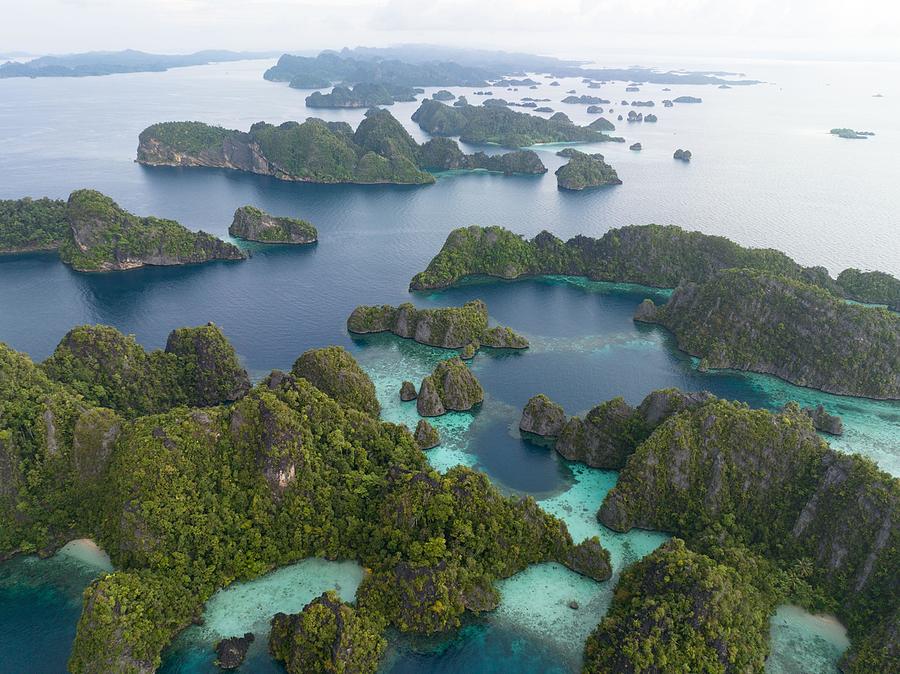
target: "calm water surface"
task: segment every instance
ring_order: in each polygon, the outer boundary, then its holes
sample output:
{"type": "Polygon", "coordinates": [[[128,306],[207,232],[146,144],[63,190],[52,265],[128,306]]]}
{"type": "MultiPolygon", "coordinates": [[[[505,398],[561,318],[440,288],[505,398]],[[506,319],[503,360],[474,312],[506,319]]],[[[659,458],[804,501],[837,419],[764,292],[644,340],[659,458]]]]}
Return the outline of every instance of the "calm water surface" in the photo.
{"type": "MultiPolygon", "coordinates": [[[[252,258],[244,262],[94,275],[76,274],[47,254],[0,257],[0,339],[41,361],[74,324],[103,322],[135,335],[146,347],[162,347],[171,328],[214,321],[225,331],[254,377],[290,365],[304,349],[336,343],[350,348],[374,379],[388,420],[415,424],[415,408],[396,397],[401,380],[419,381],[446,353],[387,335],[353,339],[345,330],[345,319],[357,304],[412,301],[421,306],[455,305],[479,296],[487,301],[492,319],[527,335],[533,346],[524,353],[481,352],[472,365],[488,396],[477,414],[450,414],[435,421],[445,442],[428,456],[438,470],[462,463],[485,471],[506,492],[533,494],[547,510],[565,519],[576,540],[597,533],[612,553],[616,572],[656,547],[666,536],[648,531],[619,536],[602,528],[593,516],[617,474],[576,466],[521,440],[515,426],[529,396],[544,391],[575,414],[618,394],[634,405],[653,389],[669,386],[704,390],[773,410],[790,400],[823,405],[844,418],[846,434],[832,445],[868,455],[894,475],[900,474],[900,405],[825,395],[763,376],[734,372],[700,373],[663,330],[632,323],[633,309],[647,296],[665,300],[660,291],[560,277],[488,285],[476,283],[431,295],[407,293],[408,280],[435,254],[452,228],[469,224],[499,224],[530,236],[545,228],[564,238],[580,233],[598,236],[612,227],[645,222],[671,223],[727,236],[743,244],[780,248],[804,264],[825,264],[834,274],[849,265],[900,274],[896,156],[900,150],[900,66],[778,63],[715,64],[770,83],[748,88],[681,87],[668,94],[651,85],[626,99],[655,100],[685,94],[703,96],[704,104],[656,110],[658,124],[617,125],[628,143],[598,145],[625,183],[619,187],[577,194],[558,192],[552,171],[561,163],[553,148],[537,148],[550,171],[546,176],[446,175],[429,187],[302,185],[225,171],[141,167],[133,162],[139,131],[156,121],[193,119],[244,129],[261,119],[275,123],[314,115],[357,124],[363,111],[306,110],[303,93],[260,79],[269,62],[244,62],[152,73],[78,79],[0,80],[0,198],[65,196],[75,188],[96,187],[133,212],[169,217],[224,237],[234,209],[249,202],[274,213],[304,217],[318,226],[321,242],[305,248],[251,246],[252,258]],[[826,135],[834,125],[876,131],[876,137],[855,143],[826,135]],[[695,159],[688,166],[670,159],[675,147],[692,149],[695,159]],[[641,154],[626,150],[636,140],[645,146],[641,154]]],[[[614,581],[599,584],[548,563],[500,583],[504,601],[498,611],[443,640],[394,639],[383,669],[388,672],[575,672],[583,639],[607,609],[614,581]],[[577,598],[580,611],[566,607],[577,598]]],[[[64,672],[84,586],[102,569],[59,554],[50,560],[22,559],[0,565],[0,672],[64,672]]],[[[296,610],[322,590],[337,586],[351,598],[357,581],[353,565],[309,561],[219,594],[207,609],[209,629],[185,632],[166,653],[164,672],[214,672],[210,647],[215,639],[250,629],[260,632],[243,671],[281,671],[265,654],[265,622],[277,610],[296,610]]],[[[771,672],[831,672],[845,645],[834,625],[785,606],[773,620],[771,672]]],[[[494,93],[509,99],[546,96],[577,122],[589,122],[584,107],[558,103],[568,88],[589,91],[575,79],[557,87],[494,93]]],[[[418,104],[397,104],[390,109],[419,141],[426,136],[408,118],[418,104]]],[[[625,82],[590,92],[611,99],[617,116],[625,82]]]]}

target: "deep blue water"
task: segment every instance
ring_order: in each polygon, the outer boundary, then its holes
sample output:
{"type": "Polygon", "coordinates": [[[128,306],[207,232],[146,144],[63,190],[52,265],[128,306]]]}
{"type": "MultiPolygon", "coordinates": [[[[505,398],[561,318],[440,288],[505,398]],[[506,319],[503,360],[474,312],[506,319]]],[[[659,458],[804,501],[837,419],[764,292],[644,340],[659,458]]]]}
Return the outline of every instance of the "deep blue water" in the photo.
{"type": "MultiPolygon", "coordinates": [[[[823,404],[844,417],[847,434],[833,445],[866,454],[894,474],[900,474],[900,405],[824,395],[762,376],[732,372],[700,373],[661,328],[633,324],[631,313],[644,297],[665,298],[656,290],[559,278],[467,285],[440,293],[409,295],[407,282],[437,251],[452,228],[469,224],[500,224],[531,236],[546,227],[564,238],[579,233],[598,236],[611,227],[644,222],[674,223],[730,237],[744,244],[778,247],[805,264],[824,264],[834,273],[849,265],[900,273],[900,240],[894,218],[900,207],[895,156],[899,150],[896,67],[757,63],[735,68],[776,83],[731,90],[685,87],[674,92],[704,96],[703,105],[658,110],[658,125],[619,126],[629,143],[600,147],[625,181],[621,187],[575,194],[558,192],[552,172],[560,163],[553,147],[539,150],[550,171],[547,176],[447,175],[428,187],[303,185],[218,170],[148,168],[132,163],[139,131],[151,123],[168,119],[197,119],[243,129],[260,119],[276,122],[308,116],[302,93],[260,79],[268,63],[248,62],[154,73],[68,80],[0,80],[0,198],[67,195],[73,188],[90,187],[106,192],[131,211],[173,218],[224,237],[234,209],[249,202],[274,213],[299,216],[316,223],[321,241],[313,247],[250,247],[254,256],[245,262],[91,275],[74,273],[49,253],[0,257],[0,339],[41,361],[70,327],[83,323],[106,323],[133,334],[147,347],[161,347],[172,328],[214,321],[222,327],[255,378],[274,368],[286,369],[307,348],[336,343],[350,348],[374,378],[390,420],[415,419],[394,397],[400,379],[419,380],[444,353],[390,336],[352,338],[345,330],[346,317],[357,304],[413,302],[422,306],[452,305],[479,297],[487,302],[492,319],[527,335],[533,346],[523,353],[482,352],[471,365],[487,391],[487,401],[475,415],[452,415],[439,421],[446,442],[431,458],[443,468],[458,461],[484,469],[501,488],[549,500],[569,494],[584,476],[552,452],[523,442],[514,427],[528,397],[542,391],[576,414],[618,394],[634,405],[655,388],[702,389],[774,410],[789,400],[823,404]],[[823,133],[834,125],[874,129],[877,137],[853,143],[823,133]],[[692,148],[696,159],[688,166],[670,160],[674,147],[692,148]],[[640,155],[626,149],[636,139],[646,148],[640,155]]],[[[63,672],[89,571],[57,573],[52,562],[0,564],[0,672],[63,672]]],[[[520,672],[573,671],[573,661],[540,636],[491,619],[471,624],[455,638],[436,644],[395,643],[385,667],[390,672],[520,672]]],[[[208,643],[172,649],[165,672],[212,672],[208,643]]],[[[259,639],[246,671],[276,671],[259,639]]],[[[417,104],[398,104],[391,109],[419,140],[423,133],[408,120],[417,104]]],[[[362,111],[316,111],[314,115],[357,123],[362,111]]],[[[578,121],[588,121],[583,107],[551,103],[578,121]]],[[[574,82],[538,93],[559,100],[568,88],[584,88],[574,82]]],[[[601,93],[616,102],[624,96],[624,82],[601,93]]],[[[603,499],[600,491],[580,505],[590,514],[603,499]]],[[[658,87],[645,87],[639,98],[664,98],[658,87]]]]}

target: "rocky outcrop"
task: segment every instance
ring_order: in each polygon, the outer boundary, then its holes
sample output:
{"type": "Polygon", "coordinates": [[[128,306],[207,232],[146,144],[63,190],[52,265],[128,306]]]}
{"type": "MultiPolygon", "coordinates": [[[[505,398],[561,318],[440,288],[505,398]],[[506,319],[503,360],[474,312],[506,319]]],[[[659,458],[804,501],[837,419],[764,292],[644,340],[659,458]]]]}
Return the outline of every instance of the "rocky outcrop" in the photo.
{"type": "Polygon", "coordinates": [[[401,385],[400,392],[400,398],[403,402],[410,401],[416,399],[417,395],[417,391],[415,385],[411,382],[407,381],[403,381],[401,385]]]}
{"type": "Polygon", "coordinates": [[[241,364],[234,349],[219,328],[212,322],[204,326],[172,330],[167,339],[165,353],[174,355],[179,364],[181,379],[192,405],[202,407],[235,401],[246,395],[250,388],[249,376],[241,364]]]}
{"type": "Polygon", "coordinates": [[[278,612],[272,620],[269,641],[269,649],[275,659],[284,663],[287,674],[308,674],[316,672],[344,672],[348,674],[363,674],[376,672],[379,661],[387,645],[376,622],[350,605],[342,603],[335,592],[329,590],[305,606],[301,613],[290,615],[278,612]]]}
{"type": "Polygon", "coordinates": [[[722,271],[705,283],[683,283],[666,304],[651,310],[648,305],[642,305],[637,319],[657,323],[674,332],[681,349],[701,359],[700,368],[730,368],[771,374],[796,384],[838,394],[884,399],[900,399],[900,316],[887,310],[848,303],[821,289],[803,282],[761,272],[746,269],[722,271]]]}
{"type": "Polygon", "coordinates": [[[569,419],[560,434],[556,444],[556,451],[566,459],[574,461],[580,461],[592,467],[607,469],[620,469],[635,445],[630,435],[640,433],[642,429],[634,416],[634,410],[621,398],[616,398],[592,409],[584,419],[573,417],[569,419]]]}
{"type": "Polygon", "coordinates": [[[693,153],[689,150],[682,149],[678,148],[673,154],[673,158],[685,162],[690,162],[693,153]]]}
{"type": "Polygon", "coordinates": [[[821,404],[814,408],[810,407],[802,408],[802,411],[810,417],[815,428],[820,431],[830,435],[839,436],[843,434],[843,426],[841,417],[829,414],[821,404]]]}
{"type": "Polygon", "coordinates": [[[672,100],[676,103],[701,103],[702,99],[698,97],[688,96],[679,96],[672,100]]]}
{"type": "Polygon", "coordinates": [[[642,149],[642,143],[641,145],[640,141],[629,146],[629,149],[635,151],[641,151],[642,149]]]}
{"type": "Polygon", "coordinates": [[[228,231],[231,236],[247,240],[264,243],[299,244],[309,244],[317,242],[318,234],[316,228],[304,220],[286,217],[273,216],[255,207],[247,205],[239,208],[235,211],[233,221],[228,231]]]}
{"type": "Polygon", "coordinates": [[[528,341],[508,328],[500,326],[488,327],[488,311],[485,303],[480,300],[473,300],[460,307],[451,307],[432,309],[418,309],[409,302],[396,307],[388,305],[376,306],[358,306],[347,320],[347,328],[350,332],[361,334],[384,332],[388,331],[401,337],[412,339],[420,343],[447,349],[461,349],[471,345],[476,350],[481,345],[496,348],[522,349],[528,347],[528,341]]]}
{"type": "Polygon", "coordinates": [[[236,669],[242,664],[249,648],[255,639],[254,633],[248,632],[241,637],[233,637],[221,640],[217,642],[214,648],[216,655],[216,665],[221,669],[227,670],[236,669]]]}
{"type": "Polygon", "coordinates": [[[545,437],[555,437],[559,435],[567,421],[563,408],[552,401],[545,394],[538,394],[529,399],[524,409],[518,426],[522,431],[545,437]]]}
{"type": "Polygon", "coordinates": [[[292,368],[292,374],[303,378],[340,403],[376,417],[380,414],[380,406],[372,381],[351,355],[343,347],[332,346],[307,351],[296,360],[292,368]]]}
{"type": "Polygon", "coordinates": [[[467,411],[483,401],[484,395],[482,387],[471,371],[459,357],[439,362],[433,373],[423,379],[417,400],[417,410],[421,416],[439,416],[448,411],[467,411]]]}
{"type": "Polygon", "coordinates": [[[436,429],[424,419],[420,419],[413,434],[415,440],[420,449],[427,450],[440,445],[440,438],[436,429]]]}
{"type": "Polygon", "coordinates": [[[594,536],[572,547],[567,554],[563,562],[571,570],[600,582],[607,580],[612,576],[612,570],[609,552],[601,546],[599,538],[594,536]]]}
{"type": "Polygon", "coordinates": [[[463,153],[458,144],[452,139],[437,137],[429,140],[419,148],[418,159],[421,166],[429,170],[436,171],[482,170],[510,175],[518,174],[529,175],[540,175],[547,171],[538,154],[531,150],[523,150],[489,155],[483,152],[468,154],[463,153]]]}
{"type": "Polygon", "coordinates": [[[94,190],[78,190],[70,195],[66,210],[66,216],[72,235],[60,248],[60,258],[78,271],[122,271],[148,266],[169,266],[202,263],[217,260],[243,260],[244,256],[237,247],[204,232],[192,232],[175,221],[149,217],[138,217],[122,209],[110,198],[94,190]]]}

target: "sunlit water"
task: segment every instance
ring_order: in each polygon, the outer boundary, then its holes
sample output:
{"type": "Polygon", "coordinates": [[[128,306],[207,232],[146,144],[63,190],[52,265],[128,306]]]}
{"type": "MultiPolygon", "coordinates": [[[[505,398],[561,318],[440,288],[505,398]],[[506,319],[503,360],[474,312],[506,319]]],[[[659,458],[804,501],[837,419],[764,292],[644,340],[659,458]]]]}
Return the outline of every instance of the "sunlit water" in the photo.
{"type": "MultiPolygon", "coordinates": [[[[530,236],[546,227],[564,238],[580,233],[598,236],[611,227],[645,222],[672,223],[729,237],[743,244],[780,248],[804,264],[823,264],[835,273],[848,266],[900,273],[895,215],[900,209],[896,178],[900,89],[897,65],[751,63],[735,68],[773,84],[727,90],[684,86],[667,95],[654,85],[626,98],[655,99],[685,94],[703,96],[703,105],[656,108],[657,125],[616,123],[629,142],[585,148],[604,153],[625,183],[618,187],[575,194],[557,191],[553,172],[561,163],[554,146],[537,148],[550,171],[545,177],[445,174],[429,187],[301,185],[224,171],[146,168],[133,163],[138,132],[156,121],[194,119],[245,129],[260,118],[275,123],[312,115],[358,123],[363,111],[306,110],[301,92],[260,79],[269,62],[246,62],[104,78],[0,80],[0,198],[46,195],[63,198],[76,187],[98,188],[134,212],[170,217],[225,238],[234,208],[250,202],[274,213],[304,217],[318,226],[321,241],[313,247],[249,246],[254,256],[245,262],[95,275],[76,274],[47,254],[0,257],[0,340],[43,360],[72,325],[103,322],[135,335],[146,347],[161,347],[171,328],[214,321],[223,328],[254,378],[276,367],[286,370],[304,349],[333,343],[349,347],[375,381],[385,420],[416,425],[415,403],[401,403],[397,392],[403,379],[419,383],[447,353],[388,335],[350,337],[344,320],[357,304],[414,302],[421,306],[455,305],[477,297],[487,301],[493,321],[513,327],[532,341],[527,352],[481,351],[471,365],[486,390],[486,402],[474,413],[455,413],[433,420],[443,442],[427,454],[438,471],[461,463],[485,471],[504,493],[534,495],[545,509],[565,520],[576,541],[597,534],[611,552],[615,574],[665,541],[665,534],[635,531],[622,536],[601,528],[594,515],[617,475],[566,462],[552,451],[522,441],[516,427],[523,404],[534,393],[545,392],[573,415],[617,394],[636,405],[650,390],[670,386],[711,392],[774,411],[791,399],[842,415],[846,432],[832,446],[865,454],[894,475],[900,475],[900,405],[842,397],[793,386],[767,376],[733,372],[700,373],[664,330],[632,322],[633,309],[646,297],[665,302],[667,292],[562,277],[485,285],[477,283],[430,295],[409,295],[407,282],[437,252],[451,228],[472,223],[501,225],[530,236]],[[854,142],[831,137],[825,132],[836,125],[876,131],[876,138],[854,142]],[[672,162],[677,146],[693,150],[691,165],[672,162]],[[644,144],[641,154],[626,149],[635,140],[644,144]]],[[[384,672],[576,672],[583,640],[607,610],[615,580],[599,584],[553,564],[542,564],[499,583],[503,603],[489,616],[469,621],[459,633],[425,641],[392,635],[384,672]]],[[[64,672],[85,585],[109,567],[97,551],[81,543],[47,560],[19,558],[0,566],[0,672],[64,672]]],[[[222,591],[208,604],[205,625],[185,631],[166,653],[165,672],[213,672],[212,644],[223,636],[257,632],[244,672],[282,672],[267,655],[265,635],[272,613],[297,610],[323,590],[335,588],[350,600],[360,579],[357,565],[310,560],[222,591]]],[[[773,620],[770,672],[832,672],[847,640],[832,622],[783,606],[773,620]]],[[[512,100],[523,95],[554,98],[550,105],[582,123],[589,121],[584,107],[559,104],[567,89],[587,90],[575,80],[536,91],[494,92],[512,100]]],[[[409,119],[415,103],[390,108],[419,141],[426,137],[409,119]]],[[[618,115],[625,83],[591,91],[612,100],[618,115]]]]}

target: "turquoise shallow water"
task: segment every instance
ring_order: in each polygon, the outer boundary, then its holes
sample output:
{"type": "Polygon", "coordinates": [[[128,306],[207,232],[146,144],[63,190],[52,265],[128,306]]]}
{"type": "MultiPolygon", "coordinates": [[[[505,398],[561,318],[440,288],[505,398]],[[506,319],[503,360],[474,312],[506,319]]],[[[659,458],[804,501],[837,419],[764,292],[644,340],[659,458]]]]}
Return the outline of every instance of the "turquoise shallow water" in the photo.
{"type": "MultiPolygon", "coordinates": [[[[742,244],[777,247],[805,264],[825,264],[833,273],[851,265],[899,273],[895,158],[900,147],[896,124],[900,88],[896,65],[750,63],[732,68],[778,84],[724,91],[687,87],[679,93],[703,96],[704,104],[659,111],[658,125],[625,125],[620,132],[646,148],[637,154],[620,145],[584,149],[604,152],[625,182],[617,188],[573,194],[557,191],[553,172],[562,162],[551,147],[538,148],[549,174],[535,179],[449,173],[427,188],[291,184],[224,171],[149,169],[132,163],[137,135],[147,124],[168,119],[196,119],[242,129],[263,118],[276,123],[312,114],[357,123],[363,111],[306,111],[302,93],[260,80],[267,63],[251,62],[104,78],[0,81],[0,198],[67,195],[73,188],[96,187],[138,213],[160,215],[224,237],[235,207],[248,203],[315,222],[322,240],[314,247],[253,246],[248,262],[94,275],[75,274],[48,254],[0,257],[0,340],[43,360],[72,325],[104,322],[134,335],[147,347],[162,347],[171,328],[214,321],[222,327],[254,377],[285,368],[305,349],[335,343],[348,347],[373,377],[388,420],[415,426],[415,403],[401,403],[397,394],[402,379],[418,382],[448,353],[389,336],[351,337],[345,331],[345,319],[356,305],[412,301],[423,308],[485,299],[493,320],[527,335],[533,346],[523,353],[481,352],[471,365],[487,391],[485,403],[476,412],[451,414],[434,421],[444,441],[427,455],[438,470],[462,463],[485,471],[505,493],[531,494],[549,511],[564,519],[577,540],[597,533],[611,552],[616,573],[666,539],[660,532],[612,533],[599,526],[594,514],[617,475],[564,462],[555,452],[524,442],[516,430],[521,409],[531,395],[544,391],[574,415],[618,394],[634,405],[655,388],[701,389],[772,410],[792,399],[842,415],[847,433],[831,445],[867,455],[893,475],[900,475],[900,404],[830,396],[758,375],[736,372],[700,372],[663,329],[634,324],[630,316],[644,297],[664,302],[668,292],[561,277],[486,284],[475,282],[437,294],[410,295],[407,282],[435,254],[452,228],[472,223],[503,225],[530,236],[547,227],[564,238],[580,233],[598,236],[612,227],[645,222],[673,223],[731,237],[742,244]],[[877,137],[858,144],[829,137],[824,130],[841,124],[876,130],[877,137]],[[672,164],[674,146],[690,147],[696,155],[691,165],[672,164]],[[876,87],[886,98],[870,98],[876,87]]],[[[583,638],[607,609],[613,582],[596,584],[554,564],[536,566],[500,584],[503,600],[498,612],[468,623],[459,634],[431,641],[394,637],[384,672],[575,672],[583,638]]],[[[85,585],[104,568],[60,554],[48,560],[19,559],[0,565],[0,672],[64,672],[85,585]]],[[[167,653],[166,672],[212,672],[214,630],[265,630],[268,611],[294,610],[324,589],[335,586],[353,595],[355,566],[311,560],[222,593],[209,605],[207,626],[187,631],[167,653]]],[[[773,621],[772,672],[831,672],[845,643],[830,623],[784,608],[773,621]]],[[[574,82],[537,92],[578,122],[589,121],[583,107],[557,103],[574,82]]],[[[243,671],[276,672],[261,635],[243,671]]],[[[391,110],[419,141],[425,136],[408,118],[417,104],[397,104],[391,110]]],[[[625,83],[616,83],[603,94],[614,101],[623,97],[625,83]]],[[[663,98],[659,87],[646,86],[641,97],[663,98]]]]}

